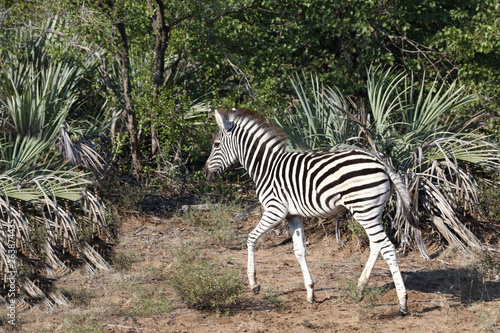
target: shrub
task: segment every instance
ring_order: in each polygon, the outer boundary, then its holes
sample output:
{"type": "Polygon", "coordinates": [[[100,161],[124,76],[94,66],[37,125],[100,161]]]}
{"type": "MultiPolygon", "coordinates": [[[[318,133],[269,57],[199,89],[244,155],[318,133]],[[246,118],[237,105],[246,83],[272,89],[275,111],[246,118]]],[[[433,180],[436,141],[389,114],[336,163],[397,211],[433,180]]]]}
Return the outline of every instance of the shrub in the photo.
{"type": "Polygon", "coordinates": [[[466,265],[460,269],[460,273],[456,282],[458,285],[459,295],[462,302],[475,301],[480,299],[491,300],[494,296],[489,294],[488,281],[497,279],[500,275],[500,257],[484,249],[483,251],[476,253],[471,257],[466,265]]]}
{"type": "Polygon", "coordinates": [[[500,256],[491,252],[487,251],[481,251],[477,256],[475,261],[473,265],[480,273],[486,279],[497,279],[500,275],[500,256]]]}
{"type": "Polygon", "coordinates": [[[277,309],[282,309],[280,310],[286,309],[286,303],[288,300],[286,296],[281,292],[273,287],[270,287],[269,291],[264,296],[264,300],[270,305],[277,309]]]}
{"type": "Polygon", "coordinates": [[[359,314],[366,314],[372,311],[379,302],[380,298],[384,294],[388,291],[388,287],[369,287],[366,283],[363,287],[361,291],[358,287],[357,284],[358,279],[344,279],[344,282],[338,285],[338,289],[340,290],[341,294],[340,298],[348,302],[360,305],[359,314]]]}
{"type": "Polygon", "coordinates": [[[113,265],[117,270],[122,271],[126,271],[130,270],[133,264],[136,260],[136,257],[134,253],[130,252],[114,252],[113,255],[112,259],[113,265]]]}
{"type": "Polygon", "coordinates": [[[188,244],[183,244],[174,251],[175,260],[172,266],[172,272],[167,278],[174,288],[179,296],[189,307],[197,309],[212,309],[217,311],[221,308],[238,303],[243,288],[243,284],[238,272],[235,268],[224,267],[220,262],[211,261],[201,255],[200,251],[188,244]]]}
{"type": "MultiPolygon", "coordinates": [[[[10,276],[17,275],[17,289],[15,295],[19,300],[41,299],[48,305],[61,305],[67,303],[55,293],[45,293],[44,288],[38,288],[35,284],[42,274],[45,281],[52,281],[70,270],[72,263],[85,263],[88,269],[109,270],[108,264],[91,244],[100,241],[111,243],[114,238],[111,234],[107,208],[91,190],[93,186],[92,174],[82,170],[93,170],[96,175],[102,172],[105,164],[99,145],[107,136],[110,122],[104,120],[105,101],[89,84],[94,76],[97,59],[88,56],[83,62],[75,61],[78,56],[75,52],[64,53],[65,45],[52,33],[35,33],[26,27],[4,30],[0,32],[0,44],[6,45],[5,41],[9,41],[10,52],[0,52],[0,128],[0,213],[2,222],[0,228],[0,277],[5,281],[10,276]],[[61,50],[61,57],[56,57],[50,52],[54,49],[61,50]]],[[[46,29],[57,29],[57,20],[47,20],[46,29]]]]}
{"type": "Polygon", "coordinates": [[[492,221],[500,222],[500,177],[492,177],[492,175],[485,175],[481,184],[481,189],[482,197],[481,195],[482,210],[487,220],[492,221]]]}
{"type": "MultiPolygon", "coordinates": [[[[481,249],[484,245],[459,218],[466,215],[475,216],[479,205],[479,194],[475,177],[480,170],[496,173],[499,169],[500,143],[494,142],[481,133],[483,113],[473,113],[472,106],[476,98],[467,93],[467,88],[456,81],[450,84],[436,77],[433,81],[423,77],[419,82],[412,73],[383,71],[379,68],[370,67],[367,71],[367,104],[362,99],[355,102],[340,91],[321,84],[312,74],[311,81],[298,75],[291,81],[296,91],[292,106],[275,115],[275,120],[289,137],[291,150],[331,151],[348,148],[364,149],[385,157],[401,175],[406,183],[416,209],[422,214],[421,222],[432,228],[451,245],[465,252],[481,249]]],[[[425,258],[430,259],[420,232],[412,228],[394,211],[394,205],[390,205],[386,215],[391,221],[391,235],[403,248],[407,244],[418,248],[425,258]]]]}

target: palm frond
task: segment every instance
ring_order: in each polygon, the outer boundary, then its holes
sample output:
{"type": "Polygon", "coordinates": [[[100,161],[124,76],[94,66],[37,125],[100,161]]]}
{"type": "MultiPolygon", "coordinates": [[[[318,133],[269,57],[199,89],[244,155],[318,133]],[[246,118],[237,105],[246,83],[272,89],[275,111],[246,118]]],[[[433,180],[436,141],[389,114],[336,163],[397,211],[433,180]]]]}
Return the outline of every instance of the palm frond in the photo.
{"type": "Polygon", "coordinates": [[[463,225],[457,217],[454,209],[438,187],[430,181],[425,178],[422,178],[423,182],[421,185],[425,191],[423,196],[424,198],[420,200],[423,204],[427,212],[432,219],[442,221],[448,230],[450,229],[454,232],[452,234],[448,231],[443,234],[442,226],[437,226],[440,230],[441,234],[446,238],[449,243],[455,246],[459,249],[465,251],[469,246],[479,250],[485,249],[475,235],[463,225]],[[458,235],[465,243],[465,245],[454,235],[458,235]]]}
{"type": "Polygon", "coordinates": [[[464,95],[465,86],[457,87],[456,81],[449,85],[444,82],[438,87],[439,83],[437,76],[434,80],[430,88],[426,90],[426,84],[424,79],[420,84],[420,88],[416,91],[417,84],[414,79],[412,74],[410,77],[406,76],[405,87],[397,97],[399,107],[402,111],[403,122],[408,126],[405,133],[413,133],[418,136],[422,133],[431,133],[450,129],[452,125],[455,125],[460,111],[464,110],[466,106],[473,102],[475,98],[470,95],[464,95]]]}
{"type": "Polygon", "coordinates": [[[37,159],[50,147],[50,143],[49,143],[36,137],[25,136],[27,137],[18,136],[7,152],[7,160],[3,163],[7,173],[12,173],[16,170],[29,168],[32,164],[36,163],[37,159]]]}
{"type": "Polygon", "coordinates": [[[62,129],[59,136],[58,145],[60,152],[68,162],[74,165],[82,165],[90,169],[96,170],[98,171],[103,169],[105,164],[104,160],[98,151],[94,143],[89,140],[84,140],[76,142],[71,139],[69,133],[64,129],[62,129]]]}
{"type": "Polygon", "coordinates": [[[398,85],[406,78],[403,72],[393,75],[391,69],[386,71],[380,75],[378,70],[370,66],[367,72],[367,91],[371,109],[374,119],[375,126],[378,126],[377,133],[381,134],[381,136],[384,136],[385,127],[389,125],[389,118],[393,115],[395,110],[398,106],[398,98],[402,93],[398,91],[398,85]],[[395,76],[392,79],[391,76],[395,76]]]}
{"type": "Polygon", "coordinates": [[[500,157],[498,153],[500,150],[500,144],[486,140],[483,136],[465,133],[466,134],[457,134],[447,133],[447,136],[440,136],[426,143],[429,158],[433,160],[442,160],[448,158],[453,158],[457,161],[466,162],[494,170],[500,170],[500,157]]]}
{"type": "Polygon", "coordinates": [[[109,265],[95,249],[87,243],[85,242],[81,248],[80,250],[86,260],[86,266],[89,271],[94,271],[97,269],[103,271],[109,271],[110,269],[109,265]]]}
{"type": "Polygon", "coordinates": [[[83,209],[86,214],[87,223],[92,226],[92,232],[104,239],[108,239],[112,238],[107,231],[109,230],[108,225],[107,212],[106,208],[100,199],[89,191],[87,190],[82,190],[83,204],[83,209]]]}

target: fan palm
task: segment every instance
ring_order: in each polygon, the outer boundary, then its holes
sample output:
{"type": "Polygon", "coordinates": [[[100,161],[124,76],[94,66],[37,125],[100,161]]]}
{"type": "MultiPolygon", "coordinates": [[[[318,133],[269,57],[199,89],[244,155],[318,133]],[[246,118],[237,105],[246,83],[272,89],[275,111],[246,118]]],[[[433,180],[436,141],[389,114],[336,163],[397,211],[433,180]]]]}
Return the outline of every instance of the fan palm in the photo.
{"type": "Polygon", "coordinates": [[[355,142],[359,128],[356,128],[341,110],[349,112],[352,102],[342,95],[338,89],[333,89],[322,84],[318,80],[318,78],[311,75],[310,84],[307,80],[307,78],[304,73],[302,76],[296,75],[292,81],[293,86],[295,90],[297,98],[292,101],[294,110],[284,110],[280,116],[275,118],[278,124],[290,138],[290,142],[295,150],[332,150],[344,147],[351,147],[355,142]]]}
{"type": "MultiPolygon", "coordinates": [[[[302,89],[306,85],[298,75],[292,80],[297,98],[294,109],[281,112],[276,118],[277,122],[290,137],[292,144],[315,150],[334,150],[348,146],[354,146],[385,155],[406,181],[414,202],[428,224],[451,244],[462,250],[481,249],[485,247],[478,239],[459,219],[459,215],[470,214],[479,206],[479,193],[475,180],[469,170],[476,167],[499,171],[500,144],[491,141],[479,132],[478,122],[481,113],[465,119],[464,115],[474,98],[465,93],[465,87],[458,87],[456,81],[450,85],[434,80],[427,87],[424,80],[420,83],[415,82],[413,76],[369,67],[368,72],[367,89],[369,113],[352,103],[338,101],[350,101],[337,90],[320,86],[312,75],[311,89],[302,89]]],[[[387,217],[393,220],[394,236],[400,240],[402,246],[416,243],[424,256],[428,257],[419,232],[413,229],[404,221],[394,218],[392,213],[387,217]]]]}
{"type": "Polygon", "coordinates": [[[100,200],[87,190],[91,182],[89,174],[76,170],[75,163],[101,169],[104,163],[90,138],[97,134],[104,134],[110,122],[98,117],[74,118],[73,114],[83,107],[81,95],[86,95],[88,87],[86,78],[95,69],[95,60],[87,59],[79,65],[63,59],[55,63],[45,52],[48,45],[61,45],[48,34],[33,36],[23,28],[2,37],[16,40],[12,45],[26,45],[23,49],[1,55],[0,80],[0,158],[0,273],[5,284],[9,276],[18,275],[19,288],[25,296],[43,299],[49,305],[67,303],[62,295],[53,291],[43,291],[32,279],[49,282],[70,270],[59,256],[65,253],[82,259],[90,269],[108,269],[108,265],[88,243],[90,237],[97,236],[108,240],[106,209],[100,200]],[[15,245],[15,261],[7,252],[15,245]]]}

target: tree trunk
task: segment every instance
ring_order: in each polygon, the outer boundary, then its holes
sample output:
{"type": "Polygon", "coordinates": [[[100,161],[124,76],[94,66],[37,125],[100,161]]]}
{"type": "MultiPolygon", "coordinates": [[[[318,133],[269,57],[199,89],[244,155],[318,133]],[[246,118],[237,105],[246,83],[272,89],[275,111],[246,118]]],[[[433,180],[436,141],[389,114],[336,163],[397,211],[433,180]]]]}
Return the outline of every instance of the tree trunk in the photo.
{"type": "MultiPolygon", "coordinates": [[[[155,10],[150,0],[148,0],[148,4],[151,10],[154,12],[152,24],[156,34],[155,53],[155,59],[154,64],[155,68],[153,86],[153,103],[159,102],[159,89],[162,84],[165,70],[165,55],[170,27],[165,26],[164,5],[163,0],[156,0],[157,6],[155,10]]],[[[159,150],[159,141],[158,134],[155,128],[155,114],[151,111],[150,118],[151,116],[151,152],[153,159],[159,150]]]]}
{"type": "Polygon", "coordinates": [[[131,96],[130,66],[128,40],[124,23],[119,21],[116,25],[120,38],[120,42],[118,46],[119,52],[119,60],[122,69],[123,85],[123,89],[125,105],[124,115],[127,129],[129,133],[130,137],[132,164],[132,174],[138,175],[140,168],[140,146],[138,138],[138,132],[136,122],[135,114],[132,107],[131,96]]]}

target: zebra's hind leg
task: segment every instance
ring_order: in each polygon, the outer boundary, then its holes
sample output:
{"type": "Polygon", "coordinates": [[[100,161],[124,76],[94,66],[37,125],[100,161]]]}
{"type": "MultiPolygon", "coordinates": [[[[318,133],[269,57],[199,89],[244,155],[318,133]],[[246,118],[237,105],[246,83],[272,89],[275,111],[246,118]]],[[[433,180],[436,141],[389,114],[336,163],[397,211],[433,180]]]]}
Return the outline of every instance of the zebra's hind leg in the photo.
{"type": "Polygon", "coordinates": [[[367,282],[378,256],[380,252],[387,263],[391,271],[399,301],[399,315],[408,315],[407,302],[407,293],[398,263],[395,247],[389,239],[384,231],[380,221],[374,221],[368,225],[362,222],[361,223],[366,231],[370,241],[370,254],[367,262],[358,282],[358,287],[361,292],[367,282]]]}
{"type": "Polygon", "coordinates": [[[396,249],[390,240],[386,237],[385,243],[383,243],[380,251],[383,257],[389,266],[392,275],[399,300],[399,315],[406,315],[409,313],[407,307],[407,300],[408,296],[401,273],[398,263],[396,249]]]}
{"type": "Polygon", "coordinates": [[[303,231],[303,221],[301,217],[297,216],[288,216],[287,219],[291,231],[293,243],[294,251],[296,257],[300,265],[303,275],[304,279],[305,287],[307,291],[307,301],[311,303],[315,303],[314,294],[314,283],[310,275],[306,260],[303,231]]]}
{"type": "Polygon", "coordinates": [[[376,262],[379,255],[380,250],[380,246],[379,246],[375,243],[372,241],[370,241],[370,254],[368,260],[358,281],[358,289],[360,293],[361,299],[363,298],[363,289],[366,284],[367,283],[370,276],[373,268],[376,262]]]}

